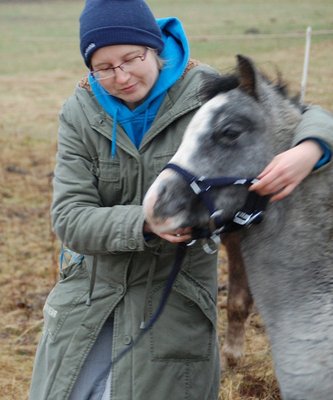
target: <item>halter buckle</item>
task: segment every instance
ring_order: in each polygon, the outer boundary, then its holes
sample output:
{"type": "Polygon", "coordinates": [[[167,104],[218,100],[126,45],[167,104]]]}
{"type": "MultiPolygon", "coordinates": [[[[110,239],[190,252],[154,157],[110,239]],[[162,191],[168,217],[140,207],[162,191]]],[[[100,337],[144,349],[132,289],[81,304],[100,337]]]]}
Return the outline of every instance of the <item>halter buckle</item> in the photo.
{"type": "Polygon", "coordinates": [[[220,223],[218,222],[221,222],[221,217],[223,213],[223,212],[222,208],[221,210],[215,210],[210,216],[209,220],[209,224],[210,232],[211,230],[214,234],[214,231],[219,229],[222,227],[220,223]]]}
{"type": "Polygon", "coordinates": [[[203,245],[203,250],[208,254],[214,254],[216,253],[221,242],[220,236],[216,234],[213,234],[213,235],[209,237],[203,245]],[[209,245],[209,244],[209,242],[213,242],[211,243],[216,247],[214,248],[209,245]]]}
{"type": "Polygon", "coordinates": [[[233,221],[237,224],[242,226],[246,226],[251,224],[254,223],[260,223],[263,217],[263,212],[261,211],[258,212],[253,214],[249,214],[243,211],[238,211],[235,215],[233,219],[233,221]]]}
{"type": "Polygon", "coordinates": [[[195,194],[198,195],[203,192],[207,192],[211,187],[212,186],[207,186],[203,188],[201,188],[199,184],[200,182],[203,183],[205,182],[206,178],[205,176],[202,176],[197,179],[193,180],[189,185],[195,194]]]}

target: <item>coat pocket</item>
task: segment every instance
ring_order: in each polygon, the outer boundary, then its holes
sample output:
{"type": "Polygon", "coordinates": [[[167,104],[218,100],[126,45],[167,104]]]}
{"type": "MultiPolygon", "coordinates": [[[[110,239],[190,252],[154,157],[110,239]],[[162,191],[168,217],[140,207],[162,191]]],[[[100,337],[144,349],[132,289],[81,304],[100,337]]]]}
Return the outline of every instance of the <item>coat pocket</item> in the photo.
{"type": "Polygon", "coordinates": [[[44,322],[44,329],[43,334],[48,336],[51,341],[56,341],[58,335],[67,318],[78,305],[85,302],[89,288],[89,277],[85,262],[84,260],[76,265],[72,263],[65,271],[66,272],[50,293],[43,308],[44,322]]]}
{"type": "Polygon", "coordinates": [[[99,160],[98,163],[98,173],[97,175],[100,181],[110,183],[114,183],[115,187],[120,188],[120,163],[117,161],[107,161],[99,160]]]}
{"type": "MultiPolygon", "coordinates": [[[[212,349],[215,345],[216,333],[215,328],[216,314],[215,310],[216,306],[214,302],[202,287],[198,287],[181,274],[177,279],[173,290],[161,315],[150,332],[152,359],[156,361],[166,360],[175,361],[201,361],[208,360],[212,353],[212,349]]],[[[150,303],[150,314],[152,315],[157,308],[163,292],[164,286],[160,285],[154,288],[150,303]]]]}
{"type": "Polygon", "coordinates": [[[92,168],[92,173],[96,176],[99,193],[102,199],[105,206],[110,206],[121,202],[122,189],[120,164],[118,160],[104,160],[98,159],[94,161],[92,168]]]}

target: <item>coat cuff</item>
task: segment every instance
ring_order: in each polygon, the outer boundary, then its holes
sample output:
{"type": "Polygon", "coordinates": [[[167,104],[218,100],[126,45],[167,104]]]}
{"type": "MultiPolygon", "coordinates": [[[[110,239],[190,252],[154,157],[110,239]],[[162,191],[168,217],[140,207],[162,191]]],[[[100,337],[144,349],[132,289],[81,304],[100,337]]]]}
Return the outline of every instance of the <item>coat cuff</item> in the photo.
{"type": "MultiPolygon", "coordinates": [[[[309,140],[311,140],[316,142],[320,147],[321,148],[323,153],[321,158],[318,160],[313,169],[314,171],[322,167],[328,163],[331,159],[332,153],[331,149],[328,144],[324,141],[315,137],[309,137],[306,139],[302,141],[309,140]]],[[[301,140],[300,144],[302,142],[301,140]]]]}

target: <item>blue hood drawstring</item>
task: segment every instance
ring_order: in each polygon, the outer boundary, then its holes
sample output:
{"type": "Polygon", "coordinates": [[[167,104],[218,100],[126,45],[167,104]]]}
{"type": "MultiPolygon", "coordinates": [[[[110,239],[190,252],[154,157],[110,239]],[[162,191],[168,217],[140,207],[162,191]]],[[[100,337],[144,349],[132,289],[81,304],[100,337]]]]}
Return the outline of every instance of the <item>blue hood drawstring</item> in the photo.
{"type": "Polygon", "coordinates": [[[143,134],[147,131],[148,117],[148,109],[146,109],[144,116],[143,132],[143,134]]]}
{"type": "Polygon", "coordinates": [[[117,134],[117,124],[118,108],[116,108],[113,117],[113,125],[111,141],[111,157],[114,158],[115,158],[116,152],[117,134]]]}

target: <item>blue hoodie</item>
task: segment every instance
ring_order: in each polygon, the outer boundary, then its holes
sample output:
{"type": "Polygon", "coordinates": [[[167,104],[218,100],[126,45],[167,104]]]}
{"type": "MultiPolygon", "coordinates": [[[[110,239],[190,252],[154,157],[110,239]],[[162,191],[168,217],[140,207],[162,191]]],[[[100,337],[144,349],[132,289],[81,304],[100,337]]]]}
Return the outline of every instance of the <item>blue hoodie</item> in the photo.
{"type": "Polygon", "coordinates": [[[163,19],[157,19],[157,22],[161,29],[162,33],[162,38],[165,45],[161,54],[160,54],[165,63],[157,81],[145,101],[133,110],[129,109],[122,101],[108,93],[90,73],[89,76],[89,82],[93,92],[98,102],[101,106],[113,119],[112,144],[111,154],[113,158],[116,153],[116,142],[117,124],[121,125],[124,130],[135,146],[139,148],[142,138],[151,126],[156,116],[168,89],[181,77],[185,70],[189,60],[190,52],[187,38],[181,23],[177,18],[172,17],[163,19]]]}

